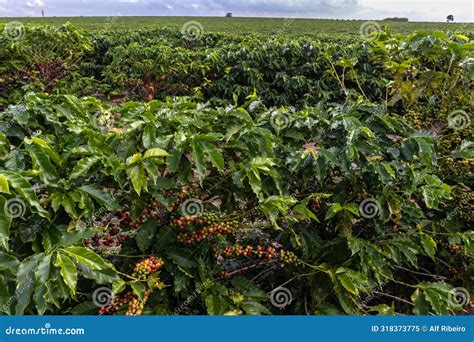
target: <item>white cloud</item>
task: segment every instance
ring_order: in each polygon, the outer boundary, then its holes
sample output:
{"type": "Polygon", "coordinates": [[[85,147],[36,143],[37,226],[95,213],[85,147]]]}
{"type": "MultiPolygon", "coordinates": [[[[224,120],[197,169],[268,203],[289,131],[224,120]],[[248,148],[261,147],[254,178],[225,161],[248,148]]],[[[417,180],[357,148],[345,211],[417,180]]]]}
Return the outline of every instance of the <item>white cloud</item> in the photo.
{"type": "Polygon", "coordinates": [[[407,0],[385,1],[382,6],[379,0],[362,0],[362,6],[365,11],[379,16],[380,18],[386,16],[404,16],[410,18],[421,20],[430,20],[443,21],[447,15],[451,14],[463,21],[473,21],[473,4],[472,0],[415,0],[407,0]]]}
{"type": "Polygon", "coordinates": [[[43,0],[34,0],[32,1],[27,1],[26,4],[28,7],[38,7],[43,6],[45,5],[43,0]]]}

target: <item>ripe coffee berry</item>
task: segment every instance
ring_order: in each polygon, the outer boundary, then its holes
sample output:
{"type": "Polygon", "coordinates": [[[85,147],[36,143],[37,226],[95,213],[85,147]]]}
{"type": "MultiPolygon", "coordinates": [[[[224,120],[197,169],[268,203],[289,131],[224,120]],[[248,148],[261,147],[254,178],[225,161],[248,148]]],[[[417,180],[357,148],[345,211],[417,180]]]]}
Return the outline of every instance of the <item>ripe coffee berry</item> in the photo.
{"type": "Polygon", "coordinates": [[[185,188],[184,188],[179,191],[173,190],[167,190],[162,193],[163,196],[166,197],[169,204],[169,208],[170,208],[172,212],[176,212],[185,201],[190,198],[198,198],[198,192],[193,189],[185,188]]]}
{"type": "Polygon", "coordinates": [[[132,219],[129,211],[122,211],[118,213],[118,217],[121,221],[122,224],[132,229],[137,229],[142,225],[150,218],[155,219],[160,217],[160,213],[163,207],[161,205],[160,201],[156,200],[152,200],[145,206],[143,210],[138,219],[132,219]]]}
{"type": "Polygon", "coordinates": [[[129,291],[123,295],[114,297],[112,301],[109,305],[101,307],[99,310],[99,315],[101,315],[108,314],[106,315],[112,314],[118,311],[125,305],[129,303],[134,297],[133,291],[129,291]]]}
{"type": "Polygon", "coordinates": [[[160,268],[162,267],[164,263],[162,259],[152,256],[152,257],[145,259],[140,262],[136,264],[133,270],[132,277],[138,278],[139,279],[143,279],[147,277],[149,275],[155,272],[160,268]]]}
{"type": "Polygon", "coordinates": [[[110,254],[115,254],[120,252],[121,248],[123,242],[129,239],[129,235],[121,229],[120,225],[120,221],[114,218],[107,222],[101,222],[98,228],[99,232],[98,232],[91,237],[91,239],[85,239],[83,242],[84,246],[91,248],[100,252],[104,252],[110,254]]]}
{"type": "Polygon", "coordinates": [[[181,230],[187,229],[191,230],[195,228],[200,228],[200,227],[212,225],[217,223],[221,220],[221,216],[215,213],[203,213],[199,215],[185,216],[181,217],[172,221],[172,225],[177,228],[181,230]]]}
{"type": "Polygon", "coordinates": [[[208,238],[227,235],[235,233],[237,225],[230,222],[223,222],[221,223],[217,223],[210,226],[205,227],[201,229],[190,232],[182,232],[177,235],[177,240],[182,243],[191,245],[202,241],[208,238]]]}
{"type": "Polygon", "coordinates": [[[122,220],[121,223],[125,226],[132,229],[136,229],[139,228],[142,223],[140,220],[136,220],[132,219],[129,211],[123,211],[118,213],[118,217],[122,220]]]}
{"type": "Polygon", "coordinates": [[[99,315],[109,314],[109,315],[119,311],[125,306],[128,305],[125,315],[130,316],[134,316],[141,315],[143,311],[145,305],[152,291],[150,290],[145,291],[143,300],[139,300],[137,296],[131,291],[128,292],[121,296],[115,297],[110,305],[104,306],[99,309],[99,315]]]}
{"type": "Polygon", "coordinates": [[[208,238],[233,234],[237,229],[238,225],[237,221],[224,221],[221,215],[214,213],[202,213],[204,214],[189,216],[184,216],[172,221],[172,225],[181,231],[177,237],[178,241],[185,244],[194,244],[202,241],[208,238]]]}
{"type": "Polygon", "coordinates": [[[285,264],[295,264],[299,263],[297,256],[293,252],[282,249],[278,249],[272,246],[263,246],[259,245],[257,246],[245,245],[247,246],[239,245],[225,246],[219,253],[218,249],[213,250],[216,258],[221,252],[223,256],[227,258],[238,257],[248,257],[253,256],[265,260],[269,261],[278,260],[285,264]]]}
{"type": "Polygon", "coordinates": [[[459,245],[455,244],[451,244],[450,247],[450,249],[451,253],[455,254],[459,252],[461,248],[459,245]]]}
{"type": "Polygon", "coordinates": [[[142,314],[145,305],[151,293],[151,290],[146,290],[148,291],[145,291],[143,300],[141,301],[136,297],[133,298],[129,303],[128,309],[125,313],[126,316],[138,316],[142,314]]]}

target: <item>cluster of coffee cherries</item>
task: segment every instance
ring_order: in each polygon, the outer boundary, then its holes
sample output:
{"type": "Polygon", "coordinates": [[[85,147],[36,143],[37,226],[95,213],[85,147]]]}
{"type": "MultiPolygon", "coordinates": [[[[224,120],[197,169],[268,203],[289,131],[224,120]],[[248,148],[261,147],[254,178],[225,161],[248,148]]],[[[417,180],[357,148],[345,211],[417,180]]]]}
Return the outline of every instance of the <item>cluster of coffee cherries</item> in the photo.
{"type": "Polygon", "coordinates": [[[321,209],[321,200],[319,199],[312,199],[309,204],[310,209],[314,212],[319,212],[321,209]]]}
{"type": "Polygon", "coordinates": [[[295,264],[297,265],[301,263],[296,255],[296,254],[291,251],[283,250],[281,250],[279,256],[279,260],[285,264],[295,264]]]}
{"type": "Polygon", "coordinates": [[[145,305],[147,300],[151,293],[151,289],[144,292],[144,299],[140,300],[131,290],[127,292],[121,296],[114,297],[112,301],[109,305],[103,306],[99,309],[99,315],[110,315],[121,310],[124,306],[128,305],[125,315],[130,316],[137,316],[142,314],[145,305]]]}
{"type": "Polygon", "coordinates": [[[193,190],[183,188],[180,192],[177,192],[173,190],[169,190],[165,192],[165,196],[170,199],[170,204],[169,204],[171,211],[177,211],[184,201],[189,198],[192,197],[192,198],[197,197],[197,192],[193,190]]]}
{"type": "Polygon", "coordinates": [[[156,272],[162,267],[164,263],[163,259],[152,256],[143,260],[136,264],[133,270],[132,277],[140,279],[144,279],[148,277],[148,275],[149,275],[156,272]]]}
{"type": "Polygon", "coordinates": [[[187,228],[193,229],[196,228],[201,228],[208,225],[212,225],[217,223],[221,221],[222,217],[216,213],[203,213],[198,215],[184,216],[181,217],[172,221],[172,225],[177,228],[181,230],[185,230],[187,228]]]}
{"type": "Polygon", "coordinates": [[[118,311],[125,305],[129,303],[134,297],[134,295],[132,291],[130,291],[121,296],[114,296],[111,303],[108,305],[102,306],[99,310],[99,315],[109,315],[114,313],[118,311]]]}
{"type": "Polygon", "coordinates": [[[148,218],[156,219],[161,215],[159,210],[161,204],[159,200],[153,200],[145,206],[140,216],[136,219],[132,218],[129,211],[125,210],[118,213],[118,216],[122,224],[132,229],[137,229],[146,222],[148,218]]]}
{"type": "Polygon", "coordinates": [[[446,155],[451,153],[449,152],[453,150],[459,145],[460,145],[463,139],[461,132],[462,131],[454,131],[449,134],[444,134],[439,136],[437,140],[437,143],[440,149],[440,153],[442,153],[446,155]]]}
{"type": "Polygon", "coordinates": [[[130,238],[130,229],[134,230],[140,227],[149,218],[156,218],[159,216],[160,202],[157,200],[153,200],[145,207],[139,218],[135,220],[131,218],[130,212],[127,210],[120,211],[109,215],[105,215],[100,221],[94,223],[99,227],[106,227],[103,231],[99,232],[92,236],[90,240],[84,240],[84,246],[103,251],[106,248],[110,253],[119,252],[122,243],[130,238]]]}
{"type": "Polygon", "coordinates": [[[128,307],[126,312],[125,313],[126,316],[138,316],[142,314],[145,305],[151,293],[151,290],[146,290],[144,294],[144,298],[143,300],[139,300],[136,296],[133,297],[128,304],[128,307]]]}
{"type": "Polygon", "coordinates": [[[181,243],[190,245],[198,243],[206,239],[219,236],[223,236],[232,234],[236,232],[238,225],[237,221],[223,221],[221,217],[214,213],[204,213],[199,215],[187,216],[182,217],[173,221],[172,224],[182,231],[178,234],[177,239],[181,243]]]}
{"type": "MultiPolygon", "coordinates": [[[[137,229],[146,222],[148,218],[157,219],[163,214],[162,209],[166,207],[158,200],[153,200],[146,205],[141,214],[137,219],[132,219],[130,212],[126,210],[118,213],[119,218],[125,226],[127,226],[132,229],[137,229]]],[[[176,212],[185,200],[196,193],[195,191],[182,188],[178,193],[176,190],[166,190],[162,192],[163,197],[167,198],[169,204],[169,208],[172,212],[176,212]]]]}
{"type": "Polygon", "coordinates": [[[423,126],[424,120],[425,118],[422,120],[420,113],[417,111],[412,110],[408,110],[404,115],[407,120],[413,123],[413,124],[417,129],[421,129],[423,126]]]}
{"type": "Polygon", "coordinates": [[[461,248],[461,246],[456,244],[451,244],[450,246],[450,250],[452,254],[456,254],[460,252],[461,248]]]}
{"type": "Polygon", "coordinates": [[[456,205],[461,205],[463,210],[459,210],[457,214],[460,219],[467,221],[474,221],[474,192],[469,190],[465,188],[461,188],[459,194],[455,198],[456,205]]]}
{"type": "Polygon", "coordinates": [[[104,231],[97,232],[89,239],[85,239],[83,242],[84,246],[99,251],[103,251],[105,250],[109,253],[119,252],[121,248],[122,243],[130,238],[128,234],[122,231],[120,226],[120,222],[116,218],[112,218],[108,223],[104,222],[97,225],[107,227],[104,231]]]}
{"type": "Polygon", "coordinates": [[[444,176],[455,177],[468,178],[474,171],[474,158],[466,159],[453,159],[452,157],[448,157],[441,161],[441,166],[448,174],[444,176]]]}
{"type": "Polygon", "coordinates": [[[311,198],[308,204],[308,208],[315,213],[320,213],[326,209],[325,200],[331,196],[331,194],[323,193],[314,193],[311,198]]]}
{"type": "Polygon", "coordinates": [[[184,187],[179,190],[173,189],[166,190],[162,190],[161,195],[166,198],[169,206],[170,211],[174,212],[178,211],[178,210],[185,201],[190,198],[198,198],[199,194],[197,190],[188,187],[184,187]]]}
{"type": "Polygon", "coordinates": [[[223,256],[227,258],[238,257],[250,257],[252,256],[269,261],[277,260],[285,264],[298,264],[299,262],[298,258],[293,252],[271,246],[263,246],[259,245],[257,246],[245,245],[247,246],[239,245],[230,245],[232,246],[227,246],[220,250],[217,247],[215,250],[215,256],[218,257],[221,252],[223,256]]]}
{"type": "Polygon", "coordinates": [[[454,278],[463,279],[466,277],[466,273],[463,269],[454,267],[450,267],[449,270],[449,272],[454,278]]]}

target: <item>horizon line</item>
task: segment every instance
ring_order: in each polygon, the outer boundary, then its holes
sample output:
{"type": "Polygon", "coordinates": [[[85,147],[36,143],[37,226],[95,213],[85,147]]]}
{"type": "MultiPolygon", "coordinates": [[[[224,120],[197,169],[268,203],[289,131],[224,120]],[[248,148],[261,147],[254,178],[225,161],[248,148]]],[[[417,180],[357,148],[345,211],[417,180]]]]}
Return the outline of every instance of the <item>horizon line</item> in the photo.
{"type": "MultiPolygon", "coordinates": [[[[406,17],[387,17],[383,19],[378,19],[368,18],[362,19],[340,18],[321,18],[286,16],[279,17],[267,16],[238,16],[227,17],[223,16],[189,15],[80,15],[64,16],[0,16],[0,19],[8,18],[23,19],[33,19],[31,18],[39,19],[58,18],[56,19],[65,18],[105,18],[112,17],[145,18],[167,18],[171,17],[178,18],[223,18],[229,20],[236,19],[283,19],[306,20],[330,20],[353,21],[390,21],[386,19],[399,18],[408,18],[406,17]]],[[[412,21],[409,19],[403,23],[446,23],[446,20],[438,21],[412,21]]],[[[447,23],[448,24],[465,23],[474,24],[472,21],[459,21],[455,22],[447,23]]]]}

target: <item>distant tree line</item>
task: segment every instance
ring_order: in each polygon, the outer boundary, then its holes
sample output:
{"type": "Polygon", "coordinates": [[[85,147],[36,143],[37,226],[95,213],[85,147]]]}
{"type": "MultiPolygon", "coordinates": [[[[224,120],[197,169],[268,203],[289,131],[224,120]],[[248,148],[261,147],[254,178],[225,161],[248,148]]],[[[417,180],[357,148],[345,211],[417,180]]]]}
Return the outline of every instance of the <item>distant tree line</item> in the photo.
{"type": "Polygon", "coordinates": [[[393,17],[389,18],[382,19],[385,21],[395,21],[404,22],[408,22],[409,20],[408,18],[400,17],[393,17]]]}

